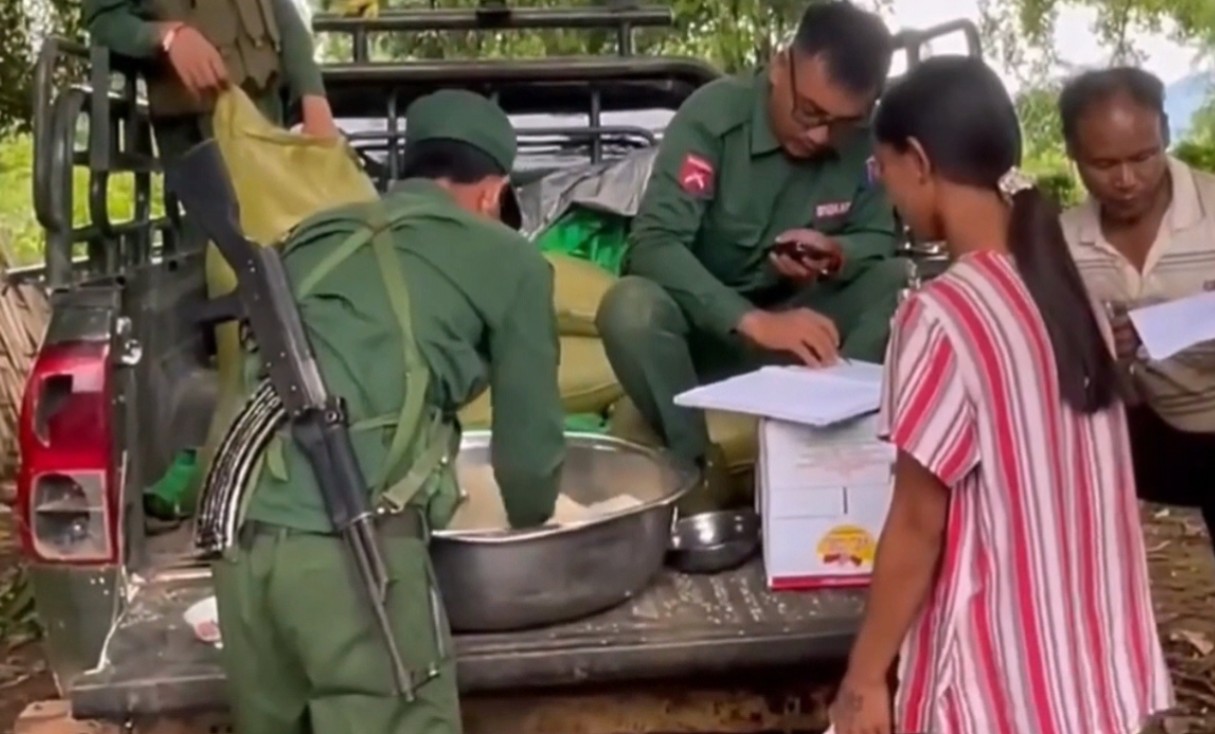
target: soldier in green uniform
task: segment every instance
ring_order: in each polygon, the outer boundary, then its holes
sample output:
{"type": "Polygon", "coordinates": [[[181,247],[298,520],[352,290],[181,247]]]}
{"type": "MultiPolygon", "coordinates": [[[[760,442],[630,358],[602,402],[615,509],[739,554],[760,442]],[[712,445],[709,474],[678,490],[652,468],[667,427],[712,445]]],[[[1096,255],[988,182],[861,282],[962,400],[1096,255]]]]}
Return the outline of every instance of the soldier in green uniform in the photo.
{"type": "Polygon", "coordinates": [[[291,0],[83,0],[83,17],[93,41],[120,55],[139,60],[147,83],[147,97],[161,156],[174,156],[209,134],[209,113],[217,90],[234,83],[249,94],[269,120],[283,123],[283,88],[300,103],[304,133],[320,137],[335,137],[338,133],[313,54],[313,40],[291,0]]]}
{"type": "Polygon", "coordinates": [[[380,201],[337,208],[305,221],[286,238],[282,254],[309,337],[330,390],[347,401],[353,444],[367,478],[391,582],[388,605],[402,653],[415,681],[412,699],[395,695],[385,647],[358,590],[342,540],[334,536],[309,464],[290,438],[280,403],[266,382],[255,391],[225,437],[206,482],[196,541],[204,552],[224,554],[214,565],[225,664],[240,734],[450,734],[461,731],[451,641],[427,553],[428,529],[448,524],[459,501],[452,460],[459,443],[455,412],[489,387],[493,397],[493,469],[510,522],[515,528],[542,525],[554,510],[565,449],[557,379],[558,343],[551,268],[534,246],[496,218],[512,210],[508,176],[517,149],[507,115],[491,101],[468,91],[442,91],[417,100],[409,109],[403,185],[380,201]]]}
{"type": "Polygon", "coordinates": [[[791,357],[815,366],[843,357],[881,361],[888,336],[889,322],[908,276],[905,262],[894,258],[897,242],[894,212],[874,179],[866,124],[890,66],[894,40],[880,19],[843,1],[812,4],[805,12],[793,41],[765,69],[710,83],[688,98],[666,129],[640,209],[632,225],[623,278],[604,296],[596,322],[614,371],[628,396],[667,445],[686,460],[713,463],[703,413],[674,406],[672,398],[704,381],[722,378],[774,360],[791,357]],[[777,246],[804,247],[805,258],[777,246]]]}

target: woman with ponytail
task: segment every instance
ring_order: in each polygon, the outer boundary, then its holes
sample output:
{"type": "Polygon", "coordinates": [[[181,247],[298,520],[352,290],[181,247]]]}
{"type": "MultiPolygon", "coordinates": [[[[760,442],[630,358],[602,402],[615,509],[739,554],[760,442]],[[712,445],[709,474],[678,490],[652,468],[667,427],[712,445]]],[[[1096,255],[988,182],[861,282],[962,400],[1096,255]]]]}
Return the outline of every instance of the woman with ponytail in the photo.
{"type": "Polygon", "coordinates": [[[887,358],[881,423],[885,437],[897,447],[894,497],[879,545],[867,611],[831,714],[836,734],[1139,734],[1154,714],[1172,705],[1171,689],[1154,622],[1124,416],[1108,328],[1099,320],[1065,244],[1056,209],[1018,170],[1021,142],[1015,109],[999,78],[977,58],[939,56],[920,64],[882,98],[874,125],[877,164],[889,195],[918,239],[946,242],[953,261],[948,271],[906,299],[895,316],[887,358]],[[898,657],[897,693],[892,699],[887,675],[898,657]]]}

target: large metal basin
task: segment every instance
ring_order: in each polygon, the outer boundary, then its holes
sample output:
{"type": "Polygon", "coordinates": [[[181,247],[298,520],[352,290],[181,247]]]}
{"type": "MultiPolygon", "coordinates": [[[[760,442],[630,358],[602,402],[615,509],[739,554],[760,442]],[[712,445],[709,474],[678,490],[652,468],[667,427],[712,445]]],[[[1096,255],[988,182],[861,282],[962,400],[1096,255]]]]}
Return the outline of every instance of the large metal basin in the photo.
{"type": "MultiPolygon", "coordinates": [[[[586,505],[627,493],[643,501],[640,506],[573,524],[525,530],[489,531],[436,531],[432,540],[432,557],[452,628],[462,632],[504,631],[548,625],[580,618],[620,604],[646,587],[661,568],[670,538],[674,502],[696,482],[696,472],[676,464],[668,455],[618,439],[590,434],[567,434],[567,456],[562,477],[562,491],[576,501],[586,505]]],[[[457,470],[489,464],[489,432],[470,432],[463,437],[457,470]]]]}

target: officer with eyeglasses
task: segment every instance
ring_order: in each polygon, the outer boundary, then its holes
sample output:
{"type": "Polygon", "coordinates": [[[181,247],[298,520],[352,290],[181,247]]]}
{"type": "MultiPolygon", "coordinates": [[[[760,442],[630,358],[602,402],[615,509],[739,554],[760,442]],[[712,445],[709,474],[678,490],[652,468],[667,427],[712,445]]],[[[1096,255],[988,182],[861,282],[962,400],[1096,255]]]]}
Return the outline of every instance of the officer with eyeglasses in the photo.
{"type": "Polygon", "coordinates": [[[597,326],[618,379],[647,422],[673,452],[706,468],[706,487],[683,503],[684,511],[715,508],[728,503],[714,478],[725,481],[710,444],[703,412],[674,406],[674,396],[697,385],[774,362],[797,361],[812,366],[833,364],[842,358],[881,362],[899,292],[909,280],[906,262],[895,258],[898,237],[893,211],[876,180],[867,124],[890,67],[895,42],[881,18],[844,1],[814,3],[807,8],[790,43],[757,71],[712,82],[694,93],[681,107],[664,134],[648,186],[631,230],[623,277],[603,299],[597,317],[597,326]]]}

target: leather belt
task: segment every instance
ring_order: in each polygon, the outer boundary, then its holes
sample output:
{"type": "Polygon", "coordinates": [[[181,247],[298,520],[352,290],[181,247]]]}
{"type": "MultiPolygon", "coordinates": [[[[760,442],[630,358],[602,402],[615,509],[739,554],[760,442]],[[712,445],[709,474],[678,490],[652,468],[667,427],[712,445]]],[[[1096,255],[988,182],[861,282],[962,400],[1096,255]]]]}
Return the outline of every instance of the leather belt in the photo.
{"type": "MultiPolygon", "coordinates": [[[[378,532],[386,537],[410,538],[429,541],[429,528],[422,511],[412,508],[397,513],[376,515],[373,521],[378,532]]],[[[326,537],[338,537],[338,533],[305,530],[261,521],[249,520],[243,524],[240,534],[241,544],[247,548],[256,537],[269,535],[316,535],[326,537]]]]}

